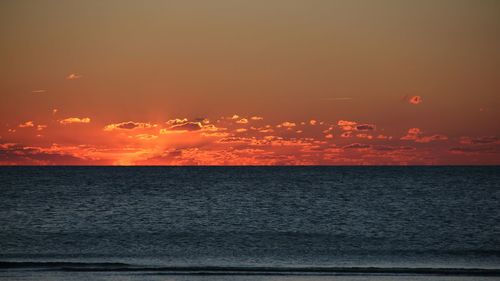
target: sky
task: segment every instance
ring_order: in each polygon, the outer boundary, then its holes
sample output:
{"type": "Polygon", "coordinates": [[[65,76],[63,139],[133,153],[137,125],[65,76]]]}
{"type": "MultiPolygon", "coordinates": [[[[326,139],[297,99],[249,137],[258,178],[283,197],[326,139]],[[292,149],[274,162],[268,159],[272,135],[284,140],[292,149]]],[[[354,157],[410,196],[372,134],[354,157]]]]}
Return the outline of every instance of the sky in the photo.
{"type": "Polygon", "coordinates": [[[121,0],[43,0],[2,0],[0,4],[0,165],[488,165],[500,163],[500,1],[492,0],[343,0],[268,0],[264,1],[218,0],[149,0],[143,1],[121,0]]]}

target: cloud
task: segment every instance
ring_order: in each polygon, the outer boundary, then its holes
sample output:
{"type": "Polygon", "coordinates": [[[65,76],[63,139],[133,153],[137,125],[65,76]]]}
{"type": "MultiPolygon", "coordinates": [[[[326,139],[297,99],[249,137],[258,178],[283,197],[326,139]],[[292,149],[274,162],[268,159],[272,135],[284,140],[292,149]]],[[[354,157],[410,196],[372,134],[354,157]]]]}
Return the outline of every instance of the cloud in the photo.
{"type": "Polygon", "coordinates": [[[500,148],[498,145],[492,144],[487,144],[485,145],[475,145],[471,146],[453,147],[449,149],[450,152],[455,153],[460,153],[458,154],[465,153],[472,153],[470,154],[477,153],[500,153],[500,148]]]}
{"type": "Polygon", "coordinates": [[[390,136],[380,134],[376,136],[376,139],[379,139],[390,140],[394,137],[390,136]]]}
{"type": "Polygon", "coordinates": [[[344,131],[372,131],[376,129],[376,126],[372,124],[359,124],[356,122],[354,121],[340,120],[337,123],[338,126],[344,131]]]}
{"type": "Polygon", "coordinates": [[[333,134],[328,134],[324,136],[326,137],[324,138],[331,139],[333,138],[333,134]]]}
{"type": "Polygon", "coordinates": [[[18,125],[19,128],[28,128],[33,127],[35,126],[33,121],[27,121],[23,123],[18,125]]]}
{"type": "Polygon", "coordinates": [[[91,121],[91,119],[87,117],[83,118],[74,117],[70,117],[59,121],[59,123],[64,125],[76,123],[90,123],[91,121]]]}
{"type": "Polygon", "coordinates": [[[372,146],[372,150],[379,151],[411,151],[416,149],[414,147],[406,146],[394,146],[382,145],[372,146]]]}
{"type": "Polygon", "coordinates": [[[399,139],[404,140],[415,140],[419,138],[422,134],[422,131],[418,128],[410,128],[405,136],[404,136],[399,139]]]}
{"type": "Polygon", "coordinates": [[[343,147],[344,150],[353,149],[365,149],[370,148],[370,145],[358,143],[352,143],[354,144],[350,144],[343,147]]]}
{"type": "Polygon", "coordinates": [[[180,131],[197,131],[201,129],[203,127],[200,122],[186,122],[186,123],[175,125],[170,127],[169,130],[180,131]]]}
{"type": "Polygon", "coordinates": [[[340,134],[342,135],[339,135],[343,138],[349,138],[353,136],[351,135],[353,135],[351,131],[347,131],[340,134]]]}
{"type": "Polygon", "coordinates": [[[214,126],[216,125],[210,124],[210,120],[203,118],[198,118],[194,121],[190,121],[186,118],[182,119],[173,119],[166,122],[169,126],[168,128],[164,128],[160,130],[160,134],[180,133],[185,132],[198,131],[202,131],[202,136],[212,136],[221,135],[222,133],[217,134],[217,132],[224,131],[227,129],[225,128],[221,128],[214,126]]]}
{"type": "Polygon", "coordinates": [[[172,119],[167,121],[166,123],[171,126],[173,125],[177,125],[187,123],[188,121],[188,119],[186,118],[181,119],[177,118],[176,119],[172,119]]]}
{"type": "Polygon", "coordinates": [[[358,138],[369,139],[373,139],[373,136],[368,134],[363,133],[361,134],[356,134],[357,139],[358,138]]]}
{"type": "Polygon", "coordinates": [[[117,123],[113,124],[109,124],[104,127],[104,131],[110,131],[119,129],[126,130],[131,130],[137,128],[149,128],[156,127],[156,125],[148,123],[147,123],[129,121],[127,122],[117,123]]]}
{"type": "Polygon", "coordinates": [[[105,160],[97,159],[90,155],[95,152],[95,148],[91,148],[84,146],[65,147],[54,144],[49,147],[26,146],[19,144],[8,143],[10,144],[0,144],[0,165],[79,165],[110,164],[105,160]]]}
{"type": "Polygon", "coordinates": [[[39,89],[37,90],[33,90],[30,92],[35,93],[43,93],[47,92],[47,91],[43,89],[39,89]]]}
{"type": "Polygon", "coordinates": [[[448,137],[444,135],[440,134],[434,134],[436,135],[428,136],[421,137],[415,140],[415,142],[424,143],[428,143],[434,141],[443,141],[448,140],[448,137]]]}
{"type": "Polygon", "coordinates": [[[423,98],[420,96],[417,95],[413,96],[406,96],[402,99],[406,100],[409,103],[415,105],[417,105],[423,102],[423,98]]]}
{"type": "Polygon", "coordinates": [[[286,121],[282,123],[276,126],[279,127],[284,127],[290,129],[291,129],[291,128],[296,126],[296,123],[292,122],[290,122],[286,121]]]}
{"type": "Polygon", "coordinates": [[[53,109],[52,112],[53,116],[54,115],[58,112],[58,109],[53,109]]]}
{"type": "Polygon", "coordinates": [[[246,124],[250,121],[247,120],[249,119],[243,118],[237,121],[236,122],[236,123],[241,124],[246,124]]]}
{"type": "Polygon", "coordinates": [[[252,116],[250,119],[254,121],[259,121],[265,119],[263,117],[257,116],[252,116]]]}
{"type": "Polygon", "coordinates": [[[137,134],[139,135],[135,135],[135,138],[142,140],[153,140],[158,138],[158,136],[157,135],[145,134],[137,134]]]}
{"type": "Polygon", "coordinates": [[[427,143],[435,141],[443,141],[448,140],[448,137],[442,134],[436,134],[429,136],[423,136],[423,132],[421,129],[417,128],[410,128],[405,136],[404,136],[399,139],[404,140],[411,140],[418,143],[427,143]]]}
{"type": "Polygon", "coordinates": [[[357,131],[372,131],[376,129],[375,125],[367,124],[359,124],[361,125],[356,125],[355,128],[357,131]]]}
{"type": "Polygon", "coordinates": [[[244,128],[241,128],[234,130],[239,133],[245,132],[248,130],[244,128]]]}
{"type": "Polygon", "coordinates": [[[353,126],[357,124],[356,122],[352,121],[343,120],[339,120],[337,123],[338,126],[353,126]]]}
{"type": "Polygon", "coordinates": [[[83,76],[79,74],[75,73],[72,73],[67,76],[66,77],[67,80],[76,80],[82,78],[83,76]]]}
{"type": "Polygon", "coordinates": [[[450,148],[449,152],[456,153],[466,154],[479,153],[500,153],[500,138],[493,136],[484,136],[480,137],[461,137],[459,142],[465,146],[454,147],[450,148]]]}
{"type": "Polygon", "coordinates": [[[49,126],[45,125],[37,125],[36,127],[37,131],[41,131],[47,128],[49,126]]]}
{"type": "Polygon", "coordinates": [[[317,124],[317,121],[313,119],[312,118],[309,122],[309,124],[313,126],[317,124]]]}
{"type": "Polygon", "coordinates": [[[496,143],[500,143],[500,139],[498,137],[492,136],[483,136],[481,137],[461,137],[460,139],[460,143],[463,144],[485,144],[496,143]]]}
{"type": "Polygon", "coordinates": [[[235,120],[240,118],[239,115],[234,114],[233,116],[228,119],[230,119],[235,120]]]}

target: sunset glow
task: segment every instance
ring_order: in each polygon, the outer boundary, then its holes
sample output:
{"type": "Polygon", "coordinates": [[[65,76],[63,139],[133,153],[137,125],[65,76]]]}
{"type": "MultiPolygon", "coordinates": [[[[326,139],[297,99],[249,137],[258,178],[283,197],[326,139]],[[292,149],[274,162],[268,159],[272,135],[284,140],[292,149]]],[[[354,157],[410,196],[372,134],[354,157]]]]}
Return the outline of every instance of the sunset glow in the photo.
{"type": "Polygon", "coordinates": [[[189,1],[21,1],[0,2],[0,164],[5,165],[439,165],[456,164],[465,165],[500,164],[500,35],[500,1],[197,1],[195,5],[189,1]]]}

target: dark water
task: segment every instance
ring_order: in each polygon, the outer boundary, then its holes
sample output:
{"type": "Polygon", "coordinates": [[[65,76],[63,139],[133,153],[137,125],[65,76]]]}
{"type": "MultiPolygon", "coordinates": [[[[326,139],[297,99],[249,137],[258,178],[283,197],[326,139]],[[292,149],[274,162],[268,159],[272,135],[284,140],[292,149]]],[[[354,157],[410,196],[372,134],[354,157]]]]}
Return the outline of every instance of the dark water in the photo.
{"type": "Polygon", "coordinates": [[[328,276],[329,280],[366,280],[359,276],[371,275],[390,280],[391,276],[427,276],[456,276],[455,280],[468,276],[499,277],[500,262],[500,167],[2,167],[0,171],[0,280],[86,280],[92,275],[94,280],[181,280],[186,273],[193,281],[196,274],[223,276],[232,275],[229,280],[257,280],[246,275],[259,276],[260,280],[275,280],[276,276],[295,276],[293,280],[322,280],[328,276]],[[495,269],[487,272],[477,271],[482,269],[495,269]],[[475,270],[462,272],[467,267],[475,270]]]}

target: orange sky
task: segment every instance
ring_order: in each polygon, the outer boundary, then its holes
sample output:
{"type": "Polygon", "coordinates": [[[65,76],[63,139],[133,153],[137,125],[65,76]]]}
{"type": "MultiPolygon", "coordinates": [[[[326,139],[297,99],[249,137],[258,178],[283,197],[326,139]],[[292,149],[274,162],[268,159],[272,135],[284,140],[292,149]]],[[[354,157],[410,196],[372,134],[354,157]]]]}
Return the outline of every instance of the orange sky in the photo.
{"type": "Polygon", "coordinates": [[[0,2],[0,165],[329,165],[500,164],[500,1],[484,0],[407,1],[403,0],[317,1],[294,0],[246,1],[223,0],[207,1],[142,1],[122,0],[92,1],[45,1],[8,0],[0,2]]]}

